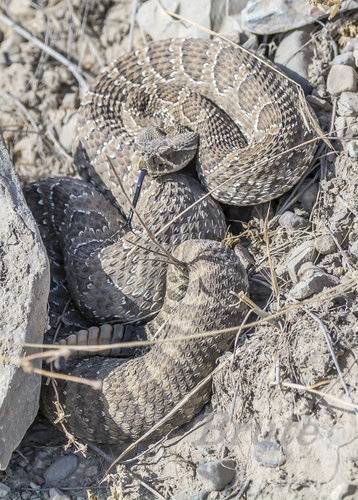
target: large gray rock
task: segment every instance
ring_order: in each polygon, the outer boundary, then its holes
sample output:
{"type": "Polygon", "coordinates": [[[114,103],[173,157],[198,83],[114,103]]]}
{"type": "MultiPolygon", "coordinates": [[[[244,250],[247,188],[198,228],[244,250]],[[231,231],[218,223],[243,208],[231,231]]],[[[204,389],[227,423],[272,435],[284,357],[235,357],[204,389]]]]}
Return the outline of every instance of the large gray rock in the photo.
{"type": "MultiPolygon", "coordinates": [[[[1,132],[0,133],[0,255],[0,355],[10,359],[11,364],[0,359],[0,469],[6,469],[13,451],[19,444],[24,434],[36,415],[37,411],[41,380],[39,375],[26,373],[17,365],[23,356],[38,351],[32,348],[22,348],[21,343],[41,343],[47,326],[47,300],[49,289],[49,269],[47,257],[35,223],[31,213],[24,200],[20,185],[7,151],[1,132]]],[[[40,361],[34,364],[40,368],[40,361]]]]}
{"type": "Polygon", "coordinates": [[[274,60],[278,65],[289,77],[293,79],[302,86],[303,90],[307,93],[309,89],[308,76],[308,67],[313,55],[312,44],[306,43],[310,40],[312,28],[310,25],[303,28],[292,31],[285,36],[280,43],[277,49],[274,60]]]}
{"type": "Polygon", "coordinates": [[[141,4],[137,12],[136,21],[144,33],[150,36],[152,40],[156,40],[168,38],[193,37],[208,38],[209,34],[197,27],[188,23],[178,22],[174,22],[172,18],[166,14],[165,9],[178,14],[186,18],[207,28],[210,28],[210,17],[211,3],[206,0],[199,0],[190,2],[182,0],[163,0],[159,3],[155,0],[148,0],[141,4]]]}
{"type": "MultiPolygon", "coordinates": [[[[260,34],[270,34],[290,31],[290,30],[301,27],[316,21],[318,17],[316,14],[312,14],[312,6],[305,0],[248,0],[246,6],[241,15],[242,23],[244,29],[253,33],[260,34]]],[[[356,8],[356,3],[352,0],[348,0],[339,11],[356,8]]],[[[320,17],[328,16],[329,12],[320,17]]]]}

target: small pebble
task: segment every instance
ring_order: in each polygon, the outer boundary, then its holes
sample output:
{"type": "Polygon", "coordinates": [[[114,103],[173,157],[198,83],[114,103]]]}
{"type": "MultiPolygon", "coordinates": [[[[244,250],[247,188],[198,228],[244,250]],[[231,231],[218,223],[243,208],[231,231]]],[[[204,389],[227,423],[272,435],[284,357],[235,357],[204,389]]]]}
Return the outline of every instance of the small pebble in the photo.
{"type": "Polygon", "coordinates": [[[31,481],[29,484],[30,488],[34,489],[35,490],[40,490],[41,488],[42,487],[38,484],[35,484],[35,483],[31,481]]]}
{"type": "Polygon", "coordinates": [[[358,156],[358,141],[356,140],[351,140],[347,145],[347,149],[348,155],[352,158],[357,158],[358,156]]]}
{"type": "Polygon", "coordinates": [[[352,52],[344,52],[346,53],[339,54],[335,56],[331,63],[332,67],[334,65],[347,65],[353,67],[355,66],[355,61],[354,56],[352,52]]]}
{"type": "Polygon", "coordinates": [[[314,275],[314,274],[318,272],[320,273],[325,272],[325,270],[316,265],[312,262],[307,262],[303,264],[299,270],[297,275],[299,280],[307,279],[314,275]]]}
{"type": "Polygon", "coordinates": [[[297,247],[293,249],[290,253],[288,257],[287,266],[290,277],[293,283],[297,283],[298,279],[297,278],[298,272],[301,266],[306,262],[313,261],[315,256],[315,249],[313,241],[305,241],[297,247]]]}
{"type": "Polygon", "coordinates": [[[280,217],[279,220],[279,224],[287,229],[292,230],[297,230],[306,228],[309,224],[309,221],[289,211],[285,211],[280,217]]]}
{"type": "Polygon", "coordinates": [[[356,240],[350,245],[349,250],[351,254],[358,258],[358,240],[356,240]]]}
{"type": "Polygon", "coordinates": [[[74,93],[66,93],[63,98],[62,102],[62,106],[63,108],[72,109],[77,109],[79,103],[78,100],[78,94],[73,92],[74,93]]]}
{"type": "Polygon", "coordinates": [[[333,213],[331,217],[331,222],[339,222],[346,218],[349,214],[349,211],[347,207],[345,207],[333,213]]]}
{"type": "Polygon", "coordinates": [[[183,491],[177,493],[171,497],[171,500],[206,500],[208,493],[206,492],[191,493],[183,491]]]}
{"type": "Polygon", "coordinates": [[[345,127],[346,125],[346,120],[344,116],[337,116],[335,120],[335,128],[337,137],[341,139],[344,137],[346,131],[345,127]]]}
{"type": "Polygon", "coordinates": [[[335,243],[331,235],[327,234],[320,236],[316,238],[315,243],[315,247],[318,252],[323,255],[327,255],[335,252],[337,248],[335,243]]]}
{"type": "Polygon", "coordinates": [[[43,84],[48,87],[49,90],[55,92],[59,90],[60,84],[60,79],[59,72],[48,69],[50,70],[45,70],[43,73],[42,80],[43,84]]]}
{"type": "Polygon", "coordinates": [[[74,455],[66,455],[59,458],[54,462],[50,465],[43,475],[45,479],[47,484],[50,484],[62,480],[66,478],[76,470],[78,465],[78,457],[74,455]]]}
{"type": "Polygon", "coordinates": [[[305,93],[307,93],[309,89],[308,78],[308,67],[309,63],[312,59],[312,48],[307,43],[310,38],[311,26],[307,26],[291,31],[285,35],[277,48],[274,59],[275,63],[279,65],[286,74],[302,86],[305,93]]]}
{"type": "Polygon", "coordinates": [[[321,270],[310,268],[312,269],[307,270],[302,277],[302,281],[296,284],[291,290],[291,294],[294,298],[298,300],[302,300],[311,296],[317,294],[321,292],[326,288],[331,288],[338,285],[340,283],[339,279],[321,270]],[[311,275],[308,278],[307,275],[311,275]]]}
{"type": "Polygon", "coordinates": [[[6,485],[2,483],[0,483],[0,498],[5,498],[10,492],[10,488],[6,485]]]}
{"type": "Polygon", "coordinates": [[[353,137],[353,135],[356,139],[358,135],[358,121],[356,117],[354,116],[350,116],[345,118],[347,129],[347,134],[345,134],[349,137],[353,137]]]}
{"type": "Polygon", "coordinates": [[[341,116],[354,116],[358,115],[358,94],[355,92],[343,92],[340,97],[337,104],[337,113],[341,116]]]}
{"type": "Polygon", "coordinates": [[[256,445],[254,449],[253,455],[256,461],[265,465],[269,467],[278,467],[285,463],[286,458],[282,451],[280,446],[277,443],[266,440],[262,440],[256,445]]]}
{"type": "Polygon", "coordinates": [[[65,150],[70,153],[72,149],[73,140],[76,134],[77,126],[77,115],[76,113],[71,116],[71,117],[63,126],[61,132],[59,136],[59,141],[65,150]]]}
{"type": "Polygon", "coordinates": [[[331,500],[342,500],[348,497],[352,498],[352,500],[353,500],[353,496],[357,491],[357,485],[348,483],[341,483],[333,490],[330,496],[331,500]]]}
{"type": "Polygon", "coordinates": [[[49,491],[49,500],[71,500],[69,499],[71,498],[66,495],[62,494],[62,492],[54,488],[51,488],[49,491]]]}
{"type": "Polygon", "coordinates": [[[332,95],[337,95],[343,92],[357,92],[357,83],[358,79],[357,75],[355,71],[351,66],[340,64],[331,67],[328,75],[327,82],[327,91],[332,95]]]}
{"type": "Polygon", "coordinates": [[[229,459],[226,459],[215,462],[207,462],[199,464],[197,471],[198,476],[201,480],[204,486],[207,491],[220,491],[228,484],[232,481],[235,475],[235,462],[229,459]]]}
{"type": "Polygon", "coordinates": [[[349,52],[354,52],[357,47],[358,37],[354,37],[356,38],[350,38],[346,44],[341,50],[342,53],[349,52]]]}

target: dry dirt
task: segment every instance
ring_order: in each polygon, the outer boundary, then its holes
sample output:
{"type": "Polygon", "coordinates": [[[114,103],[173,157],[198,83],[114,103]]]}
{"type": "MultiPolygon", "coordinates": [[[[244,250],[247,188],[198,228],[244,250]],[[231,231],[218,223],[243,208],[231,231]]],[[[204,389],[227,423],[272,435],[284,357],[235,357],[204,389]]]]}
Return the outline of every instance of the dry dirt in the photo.
{"type": "MultiPolygon", "coordinates": [[[[357,335],[358,331],[357,266],[358,205],[356,193],[358,186],[358,161],[347,154],[342,141],[333,141],[337,154],[322,146],[309,176],[299,189],[290,210],[308,221],[307,228],[288,230],[273,220],[267,231],[271,259],[270,263],[264,229],[267,210],[272,220],[288,198],[288,195],[268,206],[250,209],[227,210],[231,227],[254,258],[255,267],[250,269],[251,299],[266,312],[276,316],[266,321],[252,313],[247,322],[259,321],[258,325],[241,330],[235,350],[222,356],[222,366],[213,377],[213,400],[191,423],[176,431],[159,443],[134,449],[113,471],[108,482],[100,483],[109,464],[106,457],[90,449],[86,458],[80,454],[77,469],[68,477],[52,485],[45,482],[44,473],[57,458],[74,454],[74,449],[65,450],[66,439],[39,416],[15,454],[6,472],[0,474],[0,481],[12,488],[7,498],[57,498],[51,486],[72,498],[167,498],[182,492],[177,498],[215,499],[244,498],[358,498],[358,396],[357,335]],[[339,280],[339,285],[297,304],[290,295],[293,284],[287,271],[288,253],[301,243],[331,233],[338,244],[328,255],[317,254],[315,263],[339,280]],[[233,481],[221,492],[205,493],[206,487],[196,473],[199,463],[218,460],[225,457],[236,461],[236,473],[233,481]],[[304,192],[310,180],[317,198],[309,209],[305,208],[304,192]],[[278,285],[273,286],[273,270],[278,285]]],[[[78,83],[69,70],[15,32],[1,24],[1,92],[0,123],[21,182],[48,176],[75,175],[71,147],[75,126],[74,118],[79,102],[78,83]]],[[[1,9],[33,34],[79,65],[79,70],[88,82],[121,51],[127,50],[131,4],[127,0],[91,2],[88,12],[83,11],[84,1],[41,2],[42,7],[24,2],[0,2],[1,9]],[[80,28],[85,14],[86,29],[80,28]]],[[[315,56],[311,70],[311,85],[319,85],[331,58],[330,39],[337,31],[316,27],[315,56]]],[[[317,112],[324,132],[330,129],[332,106],[317,112]]],[[[134,47],[143,44],[138,28],[134,33],[134,47]]],[[[119,450],[103,450],[114,459],[119,450]]],[[[324,99],[331,104],[330,95],[324,99]]]]}

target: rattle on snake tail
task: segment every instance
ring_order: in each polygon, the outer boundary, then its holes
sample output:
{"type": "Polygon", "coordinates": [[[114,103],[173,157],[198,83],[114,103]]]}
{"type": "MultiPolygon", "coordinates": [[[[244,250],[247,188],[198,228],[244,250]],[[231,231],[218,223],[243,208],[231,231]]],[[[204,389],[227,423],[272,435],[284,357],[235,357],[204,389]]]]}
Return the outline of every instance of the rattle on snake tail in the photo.
{"type": "MultiPolygon", "coordinates": [[[[218,330],[240,324],[242,313],[236,296],[249,288],[246,274],[236,255],[221,242],[227,226],[221,208],[214,200],[239,205],[259,204],[281,195],[297,183],[310,165],[316,148],[313,118],[305,113],[297,87],[260,59],[224,42],[192,39],[175,39],[150,43],[147,47],[127,55],[104,70],[85,97],[80,108],[75,154],[76,166],[83,180],[63,178],[38,181],[26,190],[27,200],[36,217],[50,256],[53,284],[50,300],[53,322],[70,294],[80,313],[96,326],[105,323],[131,324],[151,319],[146,328],[150,334],[160,329],[162,338],[176,340],[157,344],[144,356],[128,360],[98,357],[70,360],[64,366],[66,373],[101,380],[103,389],[96,391],[84,385],[59,380],[57,391],[65,409],[67,425],[76,436],[100,443],[112,443],[138,438],[160,420],[214,368],[218,356],[228,348],[234,334],[184,339],[192,334],[218,330]],[[134,212],[130,201],[135,195],[139,169],[147,169],[134,212]],[[188,173],[179,172],[191,160],[195,163],[201,185],[188,173]]],[[[209,398],[210,388],[207,384],[157,431],[157,435],[190,420],[209,398]]],[[[46,414],[54,421],[54,394],[50,386],[44,387],[42,399],[46,414]]],[[[89,329],[86,338],[113,331],[111,327],[89,329]]]]}

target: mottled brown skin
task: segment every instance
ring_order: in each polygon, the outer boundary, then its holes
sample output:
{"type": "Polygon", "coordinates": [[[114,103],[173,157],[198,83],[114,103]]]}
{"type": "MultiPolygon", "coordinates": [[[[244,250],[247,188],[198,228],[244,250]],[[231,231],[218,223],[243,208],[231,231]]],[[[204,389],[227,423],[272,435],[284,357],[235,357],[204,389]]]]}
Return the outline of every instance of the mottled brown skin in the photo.
{"type": "MultiPolygon", "coordinates": [[[[299,180],[309,166],[315,150],[314,143],[302,144],[315,136],[312,118],[304,115],[297,88],[260,59],[224,42],[188,39],[153,42],[145,48],[125,56],[105,69],[84,98],[80,112],[75,158],[79,172],[90,185],[78,180],[65,179],[41,181],[29,190],[28,199],[39,220],[46,220],[41,234],[58,239],[52,254],[63,254],[69,289],[80,311],[98,324],[107,321],[134,322],[152,317],[161,307],[166,286],[166,298],[161,313],[147,326],[151,335],[161,326],[161,338],[184,337],[183,341],[156,345],[143,357],[127,361],[94,357],[80,360],[67,369],[73,374],[102,380],[102,391],[95,391],[84,385],[59,382],[59,395],[68,416],[67,423],[75,435],[95,442],[112,443],[137,438],[163,417],[214,368],[218,356],[229,347],[233,334],[185,341],[187,335],[239,325],[242,313],[236,306],[238,292],[247,290],[247,276],[233,252],[214,240],[223,239],[225,222],[220,208],[209,198],[198,201],[205,192],[191,177],[176,172],[197,152],[195,162],[200,182],[218,201],[238,205],[258,204],[283,194],[299,180]],[[145,178],[137,210],[158,241],[183,264],[179,269],[170,265],[165,286],[167,257],[152,255],[157,250],[135,214],[132,232],[122,224],[135,190],[139,168],[147,167],[150,175],[145,178]],[[165,226],[194,203],[193,207],[170,226],[165,226]],[[135,242],[145,247],[130,252],[135,242]]],[[[208,385],[161,428],[160,433],[190,420],[209,398],[210,389],[208,385]]],[[[52,392],[47,387],[42,398],[47,414],[53,419],[52,392]]]]}

